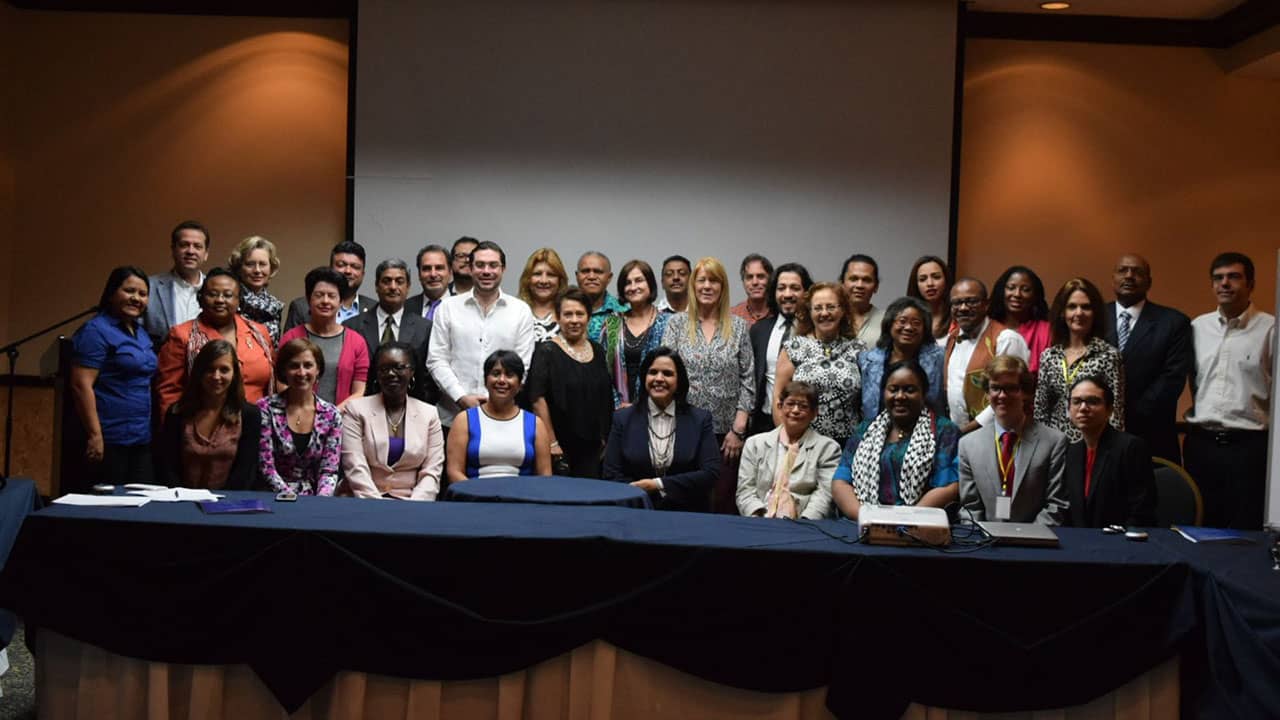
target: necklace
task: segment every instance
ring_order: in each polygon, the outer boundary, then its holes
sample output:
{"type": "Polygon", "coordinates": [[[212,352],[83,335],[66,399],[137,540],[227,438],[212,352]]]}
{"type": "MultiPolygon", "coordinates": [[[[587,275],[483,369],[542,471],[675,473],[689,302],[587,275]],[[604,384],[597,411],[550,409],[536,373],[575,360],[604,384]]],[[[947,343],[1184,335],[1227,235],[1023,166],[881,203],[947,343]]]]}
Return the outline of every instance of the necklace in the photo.
{"type": "Polygon", "coordinates": [[[818,339],[819,344],[821,348],[825,358],[830,358],[840,342],[840,338],[838,337],[830,341],[818,339]]]}
{"type": "Polygon", "coordinates": [[[644,347],[653,328],[653,323],[649,324],[644,331],[637,335],[633,335],[629,327],[624,323],[625,330],[623,334],[624,347],[628,350],[638,350],[644,347]]]}
{"type": "Polygon", "coordinates": [[[753,323],[762,319],[768,314],[768,306],[766,305],[765,309],[758,314],[752,311],[750,303],[747,303],[746,308],[746,312],[753,323]]]}
{"type": "Polygon", "coordinates": [[[562,335],[556,335],[555,340],[569,356],[579,363],[585,363],[590,361],[594,355],[589,341],[582,341],[580,344],[584,346],[582,350],[575,350],[562,335]]]}
{"type": "Polygon", "coordinates": [[[403,422],[407,412],[407,407],[400,409],[399,418],[394,421],[388,412],[387,421],[392,435],[396,435],[399,434],[401,425],[403,422]]]}

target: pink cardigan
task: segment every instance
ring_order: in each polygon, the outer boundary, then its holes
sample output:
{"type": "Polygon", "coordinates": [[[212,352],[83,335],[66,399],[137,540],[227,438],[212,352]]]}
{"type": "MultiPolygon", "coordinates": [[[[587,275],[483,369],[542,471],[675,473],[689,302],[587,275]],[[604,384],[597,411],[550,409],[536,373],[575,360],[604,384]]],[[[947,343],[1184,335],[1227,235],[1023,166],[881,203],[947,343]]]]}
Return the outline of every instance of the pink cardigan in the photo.
{"type": "MultiPolygon", "coordinates": [[[[335,399],[335,404],[341,404],[351,393],[352,383],[356,380],[367,380],[370,363],[370,359],[367,344],[359,333],[349,328],[344,327],[343,347],[337,365],[337,377],[335,399]]],[[[280,337],[280,346],[295,338],[308,338],[308,333],[305,324],[294,326],[280,337]]],[[[332,362],[326,357],[326,371],[330,371],[332,362]]]]}

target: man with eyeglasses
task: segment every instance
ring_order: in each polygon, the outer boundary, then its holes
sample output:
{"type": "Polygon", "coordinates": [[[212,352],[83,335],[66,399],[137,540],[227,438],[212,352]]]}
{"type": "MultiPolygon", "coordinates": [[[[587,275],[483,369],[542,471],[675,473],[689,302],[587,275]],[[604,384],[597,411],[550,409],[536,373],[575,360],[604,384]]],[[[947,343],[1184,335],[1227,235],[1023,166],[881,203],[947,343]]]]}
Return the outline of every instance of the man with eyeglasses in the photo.
{"type": "Polygon", "coordinates": [[[617,300],[608,290],[608,285],[613,276],[609,258],[599,251],[590,250],[582,254],[578,261],[575,278],[578,285],[592,303],[587,331],[587,338],[597,338],[606,317],[614,313],[623,313],[629,309],[628,305],[617,300]]]}
{"type": "Polygon", "coordinates": [[[1111,428],[1109,421],[1114,403],[1114,395],[1105,378],[1096,374],[1075,379],[1069,391],[1069,411],[1071,422],[1083,434],[1083,440],[1069,444],[1066,459],[1065,481],[1069,503],[1068,521],[1071,526],[1101,528],[1111,525],[1134,526],[1154,526],[1156,521],[1155,514],[1156,491],[1150,453],[1142,438],[1111,428]]]}
{"type": "Polygon", "coordinates": [[[471,272],[471,254],[480,242],[473,237],[463,236],[454,242],[451,249],[451,264],[452,280],[449,284],[449,295],[459,295],[470,291],[474,288],[471,272]]]}
{"type": "Polygon", "coordinates": [[[987,317],[988,303],[987,289],[981,281],[968,277],[959,279],[953,286],[950,295],[952,314],[956,324],[947,337],[944,352],[944,389],[949,417],[964,435],[992,422],[993,416],[983,385],[986,365],[997,355],[1010,355],[1029,363],[1029,350],[1025,340],[1019,333],[987,317]]]}
{"type": "MultiPolygon", "coordinates": [[[[375,286],[379,301],[375,310],[347,320],[343,324],[359,333],[365,340],[371,356],[376,357],[378,348],[383,344],[398,341],[409,345],[417,355],[418,363],[408,392],[410,396],[434,404],[434,386],[426,369],[425,363],[432,323],[417,313],[409,311],[406,303],[410,282],[407,262],[398,258],[391,258],[380,262],[375,271],[375,286]]],[[[377,368],[371,363],[364,395],[369,396],[380,392],[377,368]]]]}
{"type": "MultiPolygon", "coordinates": [[[[337,317],[339,323],[373,310],[377,303],[375,299],[358,293],[364,279],[366,254],[363,245],[353,241],[343,241],[334,246],[330,255],[330,267],[342,275],[347,282],[345,293],[340,299],[337,317]]],[[[310,307],[308,297],[297,297],[290,303],[283,333],[306,323],[310,320],[310,307]]]]}
{"type": "Polygon", "coordinates": [[[1067,438],[1062,432],[1036,422],[1027,412],[1027,398],[1036,381],[1021,358],[998,354],[986,367],[984,386],[993,415],[991,423],[961,438],[959,445],[960,502],[976,519],[1061,525],[1065,520],[1068,504],[1064,481],[1067,438]]]}

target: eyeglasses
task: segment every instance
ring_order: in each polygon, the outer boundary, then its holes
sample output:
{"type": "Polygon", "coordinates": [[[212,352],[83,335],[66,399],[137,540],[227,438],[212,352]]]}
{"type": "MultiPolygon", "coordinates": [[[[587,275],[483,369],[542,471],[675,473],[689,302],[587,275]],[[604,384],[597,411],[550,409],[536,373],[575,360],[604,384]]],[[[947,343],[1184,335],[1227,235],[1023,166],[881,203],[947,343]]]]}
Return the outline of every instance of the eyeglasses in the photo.
{"type": "Polygon", "coordinates": [[[787,400],[782,402],[782,407],[787,410],[792,410],[807,411],[811,409],[811,405],[805,401],[787,400]]]}
{"type": "Polygon", "coordinates": [[[401,374],[411,372],[413,369],[413,365],[402,363],[394,365],[379,366],[377,371],[379,375],[401,374]]]}
{"type": "Polygon", "coordinates": [[[971,308],[980,306],[985,300],[978,298],[959,298],[957,299],[952,299],[951,304],[953,308],[971,308]]]}
{"type": "Polygon", "coordinates": [[[840,305],[834,304],[826,304],[824,305],[815,305],[811,307],[811,313],[820,313],[824,312],[829,313],[833,313],[842,309],[840,305]]]}
{"type": "Polygon", "coordinates": [[[1022,390],[1021,386],[1017,385],[1005,385],[991,384],[988,388],[989,394],[994,395],[1000,394],[1011,395],[1020,393],[1022,390]]]}
{"type": "Polygon", "coordinates": [[[907,327],[914,328],[923,328],[923,322],[920,318],[898,316],[894,321],[893,326],[901,328],[907,327]]]}
{"type": "Polygon", "coordinates": [[[1089,396],[1087,397],[1073,397],[1068,400],[1071,407],[1076,408],[1083,406],[1094,407],[1094,408],[1103,406],[1106,403],[1103,397],[1089,396]]]}

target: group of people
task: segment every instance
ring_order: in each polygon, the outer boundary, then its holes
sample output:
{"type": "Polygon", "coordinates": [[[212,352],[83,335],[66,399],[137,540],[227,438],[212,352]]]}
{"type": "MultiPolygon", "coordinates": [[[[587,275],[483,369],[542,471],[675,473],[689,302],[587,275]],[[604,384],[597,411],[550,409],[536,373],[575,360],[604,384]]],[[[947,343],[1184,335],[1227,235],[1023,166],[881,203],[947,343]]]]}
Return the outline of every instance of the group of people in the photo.
{"type": "Polygon", "coordinates": [[[848,257],[834,281],[815,281],[805,267],[748,254],[737,269],[747,300],[731,307],[729,272],[717,258],[668,257],[657,267],[633,258],[614,275],[609,257],[593,250],[578,258],[573,284],[557,251],[541,247],[527,258],[514,296],[501,289],[508,259],[499,244],[463,237],[450,248],[428,244],[416,256],[420,292],[413,294],[408,262],[391,257],[375,266],[375,298],[360,294],[365,272],[365,248],[349,240],[333,247],[329,264],[306,273],[304,295],[285,305],[268,288],[280,265],[275,245],[263,237],[245,238],[230,254],[226,266],[203,271],[210,249],[209,232],[197,222],[184,222],[172,231],[173,269],[150,277],[132,265],[111,271],[97,314],[76,333],[71,388],[88,436],[85,455],[97,470],[85,482],[124,483],[157,478],[171,485],[431,500],[449,483],[490,475],[568,475],[630,482],[662,508],[790,518],[857,517],[862,503],[943,506],[959,502],[980,518],[1093,525],[1153,523],[1152,455],[1184,464],[1201,485],[1208,525],[1260,528],[1275,319],[1252,306],[1254,264],[1244,255],[1224,252],[1209,268],[1218,309],[1196,319],[1146,300],[1152,277],[1147,261],[1129,254],[1116,262],[1111,304],[1087,278],[1072,278],[1050,299],[1033,269],[1013,265],[989,287],[976,277],[955,277],[943,259],[925,256],[913,265],[904,294],[881,308],[872,302],[881,284],[876,260],[861,252],[848,257]],[[1188,378],[1194,394],[1185,445],[1178,445],[1177,402],[1188,378]]]}

